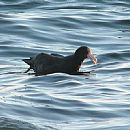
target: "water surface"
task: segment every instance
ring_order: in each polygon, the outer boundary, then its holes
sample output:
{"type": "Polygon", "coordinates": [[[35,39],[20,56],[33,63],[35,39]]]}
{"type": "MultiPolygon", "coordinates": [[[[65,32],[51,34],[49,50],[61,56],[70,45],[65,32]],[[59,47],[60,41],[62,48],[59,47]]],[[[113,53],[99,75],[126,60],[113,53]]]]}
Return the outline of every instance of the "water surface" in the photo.
{"type": "Polygon", "coordinates": [[[130,55],[130,0],[48,0],[0,0],[0,130],[5,130],[9,129],[14,130],[90,130],[129,130],[130,126],[130,55]],[[65,55],[65,56],[73,53],[78,47],[83,45],[88,46],[92,48],[98,59],[98,65],[93,65],[89,60],[85,60],[81,68],[81,71],[87,71],[94,70],[94,72],[88,76],[74,76],[60,73],[43,76],[36,76],[32,74],[25,74],[24,71],[29,67],[20,60],[42,52],[49,53],[59,53],[65,55]]]}

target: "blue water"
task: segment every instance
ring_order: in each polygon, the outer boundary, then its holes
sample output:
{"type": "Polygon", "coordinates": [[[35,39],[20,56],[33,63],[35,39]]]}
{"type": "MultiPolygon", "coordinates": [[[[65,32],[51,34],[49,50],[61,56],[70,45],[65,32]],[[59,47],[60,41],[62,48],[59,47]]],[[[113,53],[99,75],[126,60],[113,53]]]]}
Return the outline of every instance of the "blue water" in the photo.
{"type": "Polygon", "coordinates": [[[0,0],[0,130],[80,130],[130,130],[130,0],[0,0]],[[47,75],[45,76],[36,76],[32,74],[25,74],[24,72],[28,67],[21,59],[35,55],[41,52],[50,53],[59,53],[66,56],[73,53],[78,47],[84,45],[92,48],[97,57],[98,61],[98,65],[93,65],[89,60],[85,60],[81,67],[81,71],[87,71],[94,70],[93,73],[88,76],[74,76],[61,73],[47,75]]]}

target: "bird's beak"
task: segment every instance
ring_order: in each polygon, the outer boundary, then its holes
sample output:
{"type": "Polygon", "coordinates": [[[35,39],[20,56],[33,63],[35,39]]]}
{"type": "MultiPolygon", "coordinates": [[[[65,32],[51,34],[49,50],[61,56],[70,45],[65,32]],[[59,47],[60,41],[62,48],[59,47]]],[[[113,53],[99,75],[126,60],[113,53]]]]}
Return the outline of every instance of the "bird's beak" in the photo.
{"type": "Polygon", "coordinates": [[[93,64],[96,64],[97,62],[97,58],[92,54],[92,50],[90,48],[89,50],[89,54],[88,52],[87,57],[91,60],[93,64]]]}

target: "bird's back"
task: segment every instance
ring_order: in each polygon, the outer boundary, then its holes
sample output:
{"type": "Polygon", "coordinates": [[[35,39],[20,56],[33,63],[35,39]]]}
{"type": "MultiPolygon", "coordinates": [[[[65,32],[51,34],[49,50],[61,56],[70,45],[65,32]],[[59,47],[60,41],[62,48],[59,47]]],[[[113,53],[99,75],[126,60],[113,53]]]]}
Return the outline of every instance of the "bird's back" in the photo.
{"type": "Polygon", "coordinates": [[[62,63],[63,58],[54,56],[48,54],[42,53],[38,54],[34,59],[33,57],[33,63],[34,65],[33,70],[38,74],[45,74],[54,73],[60,71],[61,67],[59,67],[63,64],[62,63]]]}

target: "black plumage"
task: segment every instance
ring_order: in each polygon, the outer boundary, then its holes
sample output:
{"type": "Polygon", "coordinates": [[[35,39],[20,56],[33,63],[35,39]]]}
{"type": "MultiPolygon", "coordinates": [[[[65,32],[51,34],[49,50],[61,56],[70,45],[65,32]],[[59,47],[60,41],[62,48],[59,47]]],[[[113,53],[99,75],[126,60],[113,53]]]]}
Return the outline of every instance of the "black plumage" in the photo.
{"type": "Polygon", "coordinates": [[[92,63],[96,63],[96,59],[92,54],[92,53],[91,49],[85,46],[82,46],[76,50],[74,54],[68,56],[64,56],[57,54],[51,54],[41,53],[33,57],[30,57],[30,59],[24,59],[22,60],[30,66],[28,70],[25,72],[27,72],[31,69],[33,69],[36,75],[44,75],[54,73],[62,73],[73,74],[78,75],[86,73],[84,72],[79,72],[79,69],[81,65],[84,60],[84,59],[89,58],[94,62],[92,63]]]}

